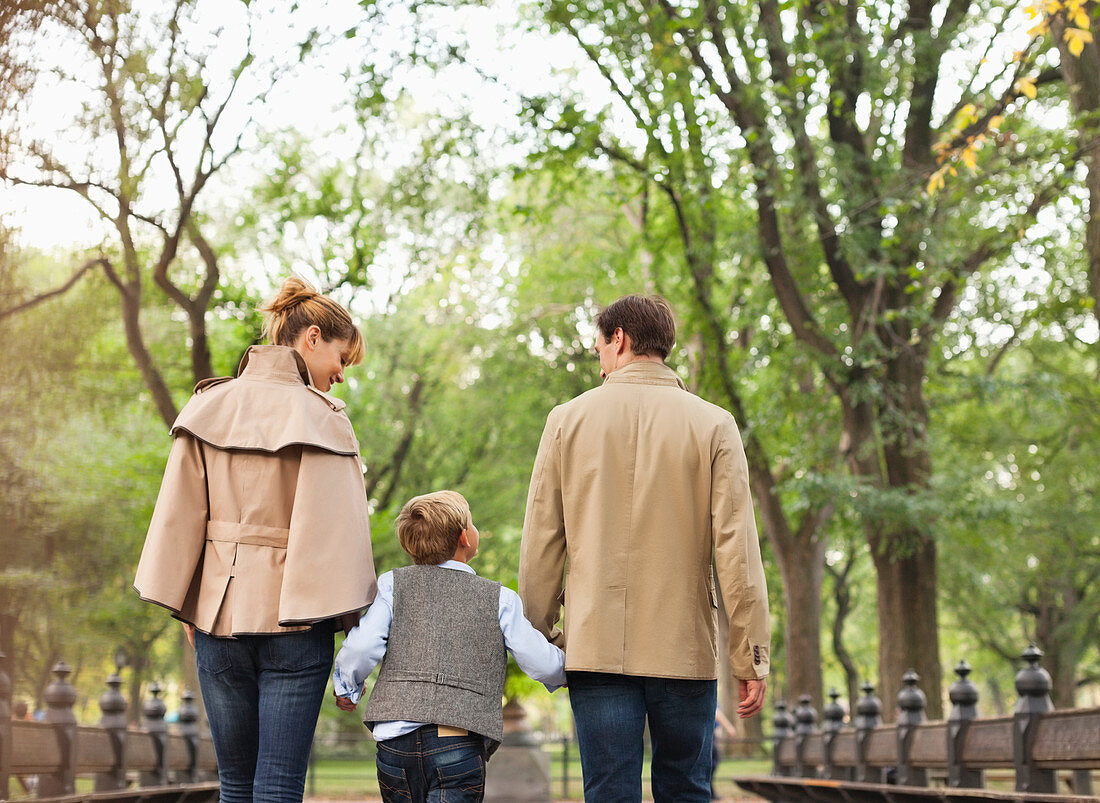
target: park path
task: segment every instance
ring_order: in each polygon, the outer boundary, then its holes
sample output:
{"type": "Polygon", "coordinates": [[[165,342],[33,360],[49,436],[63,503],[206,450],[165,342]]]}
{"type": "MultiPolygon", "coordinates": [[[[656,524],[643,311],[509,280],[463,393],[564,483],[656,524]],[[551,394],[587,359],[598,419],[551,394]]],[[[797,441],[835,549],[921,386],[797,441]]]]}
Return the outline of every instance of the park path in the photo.
{"type": "MultiPolygon", "coordinates": [[[[305,803],[382,803],[382,798],[357,798],[353,800],[332,800],[325,798],[306,798],[305,803]]],[[[742,798],[723,798],[717,803],[759,803],[759,799],[747,795],[742,798]]],[[[580,801],[570,800],[558,800],[553,803],[580,803],[580,801]]],[[[652,798],[643,798],[643,802],[652,798]]]]}

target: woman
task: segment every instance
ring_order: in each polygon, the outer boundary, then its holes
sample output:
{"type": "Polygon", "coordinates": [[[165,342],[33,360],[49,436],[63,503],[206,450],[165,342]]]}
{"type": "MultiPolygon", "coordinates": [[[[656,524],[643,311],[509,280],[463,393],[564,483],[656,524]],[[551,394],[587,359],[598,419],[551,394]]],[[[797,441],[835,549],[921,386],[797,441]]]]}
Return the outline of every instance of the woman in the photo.
{"type": "Polygon", "coordinates": [[[221,801],[301,801],[311,742],[332,663],[335,626],[341,620],[349,630],[376,590],[363,476],[357,442],[342,402],[325,394],[363,354],[363,339],[345,309],[292,276],[265,309],[265,336],[275,345],[250,347],[241,362],[238,377],[203,380],[172,427],[173,443],[134,584],[142,599],[163,605],[184,622],[195,649],[201,689],[212,732],[221,783],[221,801]]]}

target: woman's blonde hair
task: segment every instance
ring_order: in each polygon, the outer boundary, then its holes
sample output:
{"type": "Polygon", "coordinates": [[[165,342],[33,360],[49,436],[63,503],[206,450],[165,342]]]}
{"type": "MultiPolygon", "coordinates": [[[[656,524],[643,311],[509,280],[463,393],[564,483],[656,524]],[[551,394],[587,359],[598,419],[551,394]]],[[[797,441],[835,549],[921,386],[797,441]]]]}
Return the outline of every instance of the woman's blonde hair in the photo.
{"type": "Polygon", "coordinates": [[[359,364],[364,354],[364,346],[361,334],[344,307],[319,293],[316,289],[295,275],[287,278],[274,298],[260,309],[264,314],[263,335],[274,345],[293,346],[301,333],[311,325],[318,326],[325,341],[344,340],[348,342],[347,365],[359,364]]]}
{"type": "Polygon", "coordinates": [[[437,565],[453,557],[463,531],[467,529],[472,520],[468,503],[463,496],[453,491],[445,490],[414,497],[404,506],[395,520],[395,528],[401,545],[418,565],[437,565]]]}

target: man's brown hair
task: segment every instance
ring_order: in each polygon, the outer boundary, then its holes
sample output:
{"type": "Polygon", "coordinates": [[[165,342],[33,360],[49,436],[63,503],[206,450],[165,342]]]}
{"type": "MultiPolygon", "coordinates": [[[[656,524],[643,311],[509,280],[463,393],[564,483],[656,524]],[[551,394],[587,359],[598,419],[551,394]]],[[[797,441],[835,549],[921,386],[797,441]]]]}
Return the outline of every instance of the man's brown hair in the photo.
{"type": "Polygon", "coordinates": [[[401,545],[417,564],[428,565],[438,565],[452,558],[457,550],[460,536],[472,521],[468,503],[462,495],[450,490],[444,490],[415,497],[405,504],[395,521],[395,528],[401,545]]]}
{"type": "Polygon", "coordinates": [[[658,356],[663,360],[667,358],[675,343],[676,327],[672,311],[668,302],[662,296],[633,294],[623,297],[611,303],[597,315],[596,324],[605,340],[610,341],[616,329],[620,328],[630,337],[632,350],[638,356],[658,356]]]}

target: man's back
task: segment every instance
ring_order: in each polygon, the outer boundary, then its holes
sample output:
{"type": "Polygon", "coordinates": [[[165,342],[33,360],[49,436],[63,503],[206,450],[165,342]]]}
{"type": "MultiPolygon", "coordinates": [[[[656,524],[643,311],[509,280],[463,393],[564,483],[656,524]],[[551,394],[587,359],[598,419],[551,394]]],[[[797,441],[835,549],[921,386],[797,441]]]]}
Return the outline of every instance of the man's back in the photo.
{"type": "Polygon", "coordinates": [[[754,716],[764,705],[770,633],[766,587],[753,515],[744,450],[732,415],[689,394],[665,361],[675,345],[675,318],[665,298],[635,294],[620,298],[597,314],[594,349],[605,384],[551,411],[539,447],[529,491],[520,560],[520,594],[532,624],[567,648],[566,665],[587,801],[641,801],[642,739],[647,729],[652,742],[651,787],[656,803],[705,803],[710,800],[710,760],[717,689],[716,621],[717,603],[711,572],[712,555],[730,619],[730,664],[739,681],[739,716],[754,716]],[[565,601],[565,636],[555,626],[565,601]]]}
{"type": "MultiPolygon", "coordinates": [[[[707,679],[717,677],[716,626],[717,603],[711,571],[712,551],[717,545],[720,573],[740,579],[734,604],[746,626],[768,621],[763,574],[754,577],[751,567],[760,565],[742,446],[731,414],[687,392],[674,372],[662,363],[642,361],[615,370],[603,385],[555,409],[549,415],[529,494],[520,573],[521,597],[534,625],[548,633],[558,615],[556,595],[561,583],[560,563],[563,547],[570,567],[566,596],[567,669],[638,675],[707,679]]],[[[766,663],[767,629],[751,639],[764,647],[763,659],[766,663]]],[[[764,666],[746,666],[747,676],[755,675],[764,666]]]]}

